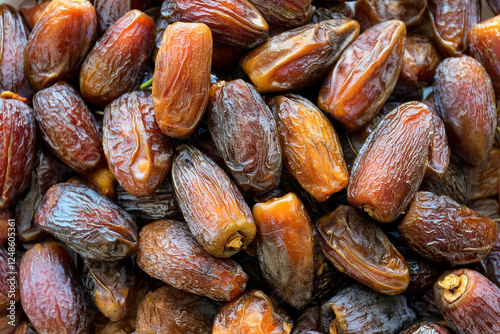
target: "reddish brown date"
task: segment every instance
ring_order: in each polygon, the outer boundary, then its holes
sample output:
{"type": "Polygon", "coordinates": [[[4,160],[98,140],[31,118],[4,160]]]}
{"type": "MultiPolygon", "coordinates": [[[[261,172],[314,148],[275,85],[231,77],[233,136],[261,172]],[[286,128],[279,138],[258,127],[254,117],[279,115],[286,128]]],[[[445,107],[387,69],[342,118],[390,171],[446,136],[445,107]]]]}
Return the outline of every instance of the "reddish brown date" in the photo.
{"type": "Polygon", "coordinates": [[[434,82],[434,97],[436,109],[445,123],[450,147],[465,163],[474,166],[480,166],[487,161],[493,146],[497,122],[495,97],[492,84],[487,72],[479,62],[468,56],[453,58],[448,58],[442,61],[436,71],[434,82]]]}
{"type": "Polygon", "coordinates": [[[37,244],[24,254],[21,260],[19,271],[19,278],[21,293],[21,300],[24,311],[39,334],[64,333],[85,334],[90,333],[89,322],[83,290],[74,264],[65,248],[56,241],[44,244],[37,244]]]}
{"type": "Polygon", "coordinates": [[[403,21],[408,28],[420,25],[426,12],[427,6],[427,0],[386,0],[382,1],[378,0],[358,0],[355,5],[355,10],[356,14],[355,18],[360,24],[363,31],[376,24],[390,20],[395,19],[403,21]]]}
{"type": "Polygon", "coordinates": [[[19,288],[17,276],[17,266],[15,260],[15,247],[10,247],[9,245],[8,251],[2,247],[0,250],[0,308],[6,308],[10,306],[11,302],[19,302],[19,288]]]}
{"type": "Polygon", "coordinates": [[[33,109],[41,135],[48,147],[67,165],[79,173],[86,173],[94,170],[106,162],[102,148],[100,135],[97,128],[95,119],[87,105],[75,89],[67,83],[59,82],[36,93],[33,99],[33,109]]]}
{"type": "Polygon", "coordinates": [[[22,102],[15,99],[6,99],[0,97],[0,146],[1,150],[0,155],[0,186],[0,211],[7,208],[16,202],[28,185],[35,157],[35,151],[36,133],[35,120],[32,109],[22,102]]]}
{"type": "MultiPolygon", "coordinates": [[[[486,258],[480,261],[477,266],[479,271],[500,288],[500,234],[496,244],[486,258]]],[[[496,212],[494,213],[498,218],[498,201],[497,203],[496,212]]]]}
{"type": "Polygon", "coordinates": [[[448,169],[451,153],[447,138],[445,125],[444,123],[437,113],[434,108],[429,106],[429,108],[432,112],[432,128],[431,132],[430,155],[426,164],[427,168],[425,177],[432,179],[439,179],[443,177],[448,169]]]}
{"type": "Polygon", "coordinates": [[[406,29],[404,23],[398,20],[391,20],[371,27],[358,37],[346,50],[324,82],[320,90],[318,98],[318,107],[328,112],[345,126],[350,131],[356,130],[367,124],[379,111],[393,90],[399,77],[403,61],[404,48],[406,37],[406,29]]]}
{"type": "Polygon", "coordinates": [[[246,192],[252,194],[269,192],[276,188],[280,180],[282,165],[282,153],[275,119],[259,93],[252,86],[239,79],[234,81],[217,83],[212,86],[208,118],[208,126],[216,147],[235,180],[246,192]]]}
{"type": "Polygon", "coordinates": [[[96,34],[96,14],[94,8],[88,0],[53,0],[42,14],[29,36],[24,53],[24,64],[25,72],[35,90],[39,90],[61,80],[70,80],[76,75],[80,65],[93,42],[96,34]]]}
{"type": "Polygon", "coordinates": [[[150,275],[165,282],[170,285],[185,292],[206,296],[218,301],[229,301],[240,295],[245,289],[248,278],[238,263],[230,259],[219,259],[209,254],[195,240],[184,222],[169,220],[160,220],[147,225],[141,230],[139,248],[137,256],[137,262],[140,268],[150,275]]]}
{"type": "Polygon", "coordinates": [[[355,40],[359,33],[359,25],[355,20],[339,18],[305,26],[288,31],[273,37],[264,44],[252,51],[242,58],[241,63],[242,68],[260,92],[280,92],[299,89],[309,86],[325,76],[346,48],[355,40]]]}
{"type": "MultiPolygon", "coordinates": [[[[12,219],[13,224],[16,221],[13,221],[13,216],[11,212],[7,210],[0,210],[0,248],[4,246],[6,243],[8,239],[9,233],[9,223],[12,219]]],[[[15,226],[10,226],[13,227],[15,226]]]]}
{"type": "Polygon", "coordinates": [[[99,35],[105,32],[108,28],[131,10],[136,9],[142,11],[146,9],[150,4],[152,0],[94,0],[94,5],[97,17],[97,32],[99,35]]]}
{"type": "Polygon", "coordinates": [[[250,290],[237,299],[223,305],[219,310],[215,319],[213,330],[212,334],[230,334],[234,333],[249,334],[265,334],[269,333],[284,334],[290,334],[292,326],[292,321],[283,311],[279,310],[275,302],[261,291],[257,290],[250,290]]]}
{"type": "Polygon", "coordinates": [[[19,10],[28,25],[29,29],[33,29],[36,23],[47,7],[50,4],[51,0],[23,0],[19,5],[19,10]]]}
{"type": "Polygon", "coordinates": [[[354,163],[348,188],[347,199],[351,205],[357,208],[362,208],[379,222],[391,222],[404,212],[422,182],[429,153],[430,138],[432,127],[432,113],[427,106],[419,102],[410,102],[402,105],[387,115],[370,135],[363,146],[354,163]]]}
{"type": "Polygon", "coordinates": [[[442,262],[453,265],[462,265],[477,262],[486,257],[497,243],[498,237],[498,225],[491,219],[483,216],[445,196],[438,196],[429,192],[418,192],[410,206],[407,214],[399,225],[398,229],[404,241],[415,251],[432,262],[442,262]]]}
{"type": "Polygon", "coordinates": [[[399,334],[450,334],[449,330],[438,323],[424,322],[419,322],[414,324],[407,328],[399,334]]]}
{"type": "Polygon", "coordinates": [[[53,235],[85,258],[97,260],[110,261],[118,260],[132,255],[136,252],[138,244],[137,226],[128,214],[111,201],[86,186],[67,183],[60,183],[51,187],[43,197],[35,213],[35,223],[45,231],[53,235]]]}
{"type": "Polygon", "coordinates": [[[437,281],[434,286],[434,296],[436,301],[443,316],[453,330],[458,333],[477,334],[494,334],[500,332],[500,288],[496,286],[482,275],[475,271],[468,269],[458,269],[451,271],[445,272],[437,281]]]}
{"type": "Polygon", "coordinates": [[[269,25],[278,27],[289,28],[300,26],[309,22],[314,11],[314,7],[312,5],[313,0],[247,0],[256,7],[257,10],[261,13],[265,20],[269,25]]]}
{"type": "Polygon", "coordinates": [[[156,123],[151,93],[143,90],[124,94],[106,107],[103,123],[103,147],[109,167],[120,184],[126,191],[135,196],[151,196],[164,180],[171,168],[173,151],[170,142],[170,138],[163,134],[156,123]]]}
{"type": "Polygon", "coordinates": [[[471,174],[471,181],[473,188],[473,199],[478,199],[496,196],[498,195],[500,183],[500,148],[494,148],[491,152],[490,156],[487,162],[484,166],[472,169],[471,174]]]}

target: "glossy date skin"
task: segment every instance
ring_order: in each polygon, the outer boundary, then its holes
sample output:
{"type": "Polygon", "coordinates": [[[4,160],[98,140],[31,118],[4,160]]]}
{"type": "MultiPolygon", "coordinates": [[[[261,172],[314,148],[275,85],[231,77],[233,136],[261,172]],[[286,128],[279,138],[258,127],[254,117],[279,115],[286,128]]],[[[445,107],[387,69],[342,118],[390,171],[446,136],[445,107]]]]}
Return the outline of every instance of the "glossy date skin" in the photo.
{"type": "Polygon", "coordinates": [[[336,119],[342,123],[347,130],[352,131],[359,129],[370,121],[380,110],[394,88],[401,71],[406,35],[406,29],[404,23],[398,20],[391,20],[373,26],[360,35],[345,51],[331,72],[326,78],[319,92],[318,105],[321,109],[328,112],[336,119]]]}
{"type": "Polygon", "coordinates": [[[62,80],[69,80],[76,75],[82,62],[95,38],[97,21],[94,8],[88,0],[55,0],[50,3],[37,22],[29,36],[24,53],[24,68],[31,84],[36,91],[62,80]]]}
{"type": "Polygon", "coordinates": [[[343,18],[339,18],[301,27],[280,34],[271,38],[265,43],[244,56],[240,62],[243,69],[260,92],[280,92],[301,89],[311,85],[326,75],[345,49],[355,40],[359,33],[359,24],[354,20],[343,18]]]}
{"type": "Polygon", "coordinates": [[[426,162],[429,156],[429,149],[432,126],[432,113],[427,106],[419,102],[410,102],[402,105],[387,115],[385,117],[367,139],[356,159],[352,170],[350,182],[348,188],[347,199],[352,206],[363,209],[369,213],[371,217],[380,222],[390,222],[396,219],[406,208],[419,187],[425,174],[426,162]]]}
{"type": "MultiPolygon", "coordinates": [[[[482,260],[478,263],[478,270],[492,282],[500,288],[500,234],[498,240],[498,241],[486,258],[482,260]]],[[[495,214],[498,216],[499,209],[497,205],[497,210],[495,214]]]]}
{"type": "Polygon", "coordinates": [[[429,192],[418,192],[410,206],[408,212],[400,224],[398,229],[404,241],[415,251],[432,262],[445,263],[456,266],[477,262],[486,257],[498,241],[498,224],[489,218],[485,217],[445,196],[438,196],[429,192]]]}
{"type": "Polygon", "coordinates": [[[409,269],[404,258],[387,238],[381,229],[355,209],[345,205],[340,205],[330,214],[322,217],[317,221],[316,225],[319,236],[319,242],[326,257],[338,271],[345,273],[378,292],[389,295],[398,294],[406,290],[409,283],[409,269]]]}
{"type": "Polygon", "coordinates": [[[386,0],[382,1],[378,0],[361,0],[356,2],[355,7],[356,14],[355,18],[360,24],[363,31],[376,24],[394,19],[402,20],[408,28],[414,27],[420,25],[426,12],[427,6],[427,0],[386,0]]]}
{"type": "Polygon", "coordinates": [[[198,244],[189,231],[187,225],[183,222],[171,220],[160,220],[147,225],[141,230],[137,262],[140,268],[150,275],[182,291],[208,297],[218,301],[227,301],[232,300],[244,292],[248,278],[246,274],[238,263],[230,259],[219,259],[209,254],[198,244]]]}
{"type": "Polygon", "coordinates": [[[500,148],[493,148],[486,164],[480,167],[472,169],[471,174],[471,181],[473,189],[473,200],[478,199],[491,197],[495,197],[498,195],[500,183],[500,148]]]}
{"type": "Polygon", "coordinates": [[[152,0],[94,0],[94,5],[97,17],[97,31],[98,35],[104,33],[108,28],[131,10],[136,9],[142,11],[146,9],[150,4],[152,0]]]}
{"type": "Polygon", "coordinates": [[[62,333],[85,334],[90,333],[89,322],[82,285],[73,262],[65,248],[56,241],[43,244],[37,244],[24,254],[21,260],[19,271],[19,277],[22,306],[29,319],[39,334],[62,333]]]}
{"type": "Polygon", "coordinates": [[[303,25],[309,22],[314,11],[314,7],[312,5],[313,0],[248,0],[262,15],[268,24],[273,27],[290,28],[303,25]]]}
{"type": "Polygon", "coordinates": [[[137,226],[130,216],[111,201],[86,186],[68,183],[60,183],[51,187],[44,196],[35,213],[35,223],[45,231],[53,235],[82,256],[89,259],[108,261],[118,260],[132,255],[136,252],[138,244],[137,226]]]}
{"type": "Polygon", "coordinates": [[[104,164],[105,160],[100,135],[97,129],[96,120],[85,102],[75,89],[69,83],[59,82],[36,93],[33,99],[33,108],[38,127],[44,141],[51,150],[67,165],[79,173],[85,174],[94,170],[104,164]]]}
{"type": "Polygon", "coordinates": [[[21,2],[19,6],[19,10],[26,22],[28,26],[32,31],[36,23],[49,4],[50,4],[51,0],[26,0],[21,2]]]}
{"type": "Polygon", "coordinates": [[[270,192],[278,186],[281,174],[282,164],[282,152],[279,140],[276,122],[268,107],[255,88],[246,83],[242,79],[229,82],[222,82],[212,85],[208,116],[208,126],[216,147],[235,180],[246,192],[252,194],[270,192]]]}

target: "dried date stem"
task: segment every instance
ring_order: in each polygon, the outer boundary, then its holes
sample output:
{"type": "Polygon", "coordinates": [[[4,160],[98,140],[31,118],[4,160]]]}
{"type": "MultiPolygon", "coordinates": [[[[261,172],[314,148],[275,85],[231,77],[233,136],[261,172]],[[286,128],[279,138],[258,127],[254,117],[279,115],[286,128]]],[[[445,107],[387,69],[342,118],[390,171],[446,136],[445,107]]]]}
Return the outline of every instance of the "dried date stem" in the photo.
{"type": "Polygon", "coordinates": [[[461,297],[465,292],[467,286],[468,280],[467,276],[465,275],[458,276],[454,274],[450,274],[444,278],[444,280],[438,282],[439,285],[448,291],[444,291],[444,296],[447,302],[452,303],[461,297]]]}

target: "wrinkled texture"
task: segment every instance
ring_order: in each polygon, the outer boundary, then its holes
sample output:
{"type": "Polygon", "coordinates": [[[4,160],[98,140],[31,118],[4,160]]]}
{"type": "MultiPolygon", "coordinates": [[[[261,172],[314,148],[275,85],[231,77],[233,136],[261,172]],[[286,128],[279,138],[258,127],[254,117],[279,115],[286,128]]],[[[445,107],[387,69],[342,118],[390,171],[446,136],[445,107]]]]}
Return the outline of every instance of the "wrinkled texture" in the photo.
{"type": "Polygon", "coordinates": [[[45,10],[52,0],[23,0],[19,5],[19,11],[22,15],[28,25],[29,29],[33,29],[36,23],[45,10]]]}
{"type": "Polygon", "coordinates": [[[136,252],[138,244],[137,226],[130,216],[111,201],[86,186],[67,183],[59,183],[49,189],[42,199],[35,214],[35,223],[45,231],[53,235],[75,251],[88,259],[111,261],[118,260],[130,256],[136,252]]]}
{"type": "Polygon", "coordinates": [[[433,285],[442,272],[441,268],[420,260],[408,259],[407,262],[409,270],[410,276],[410,283],[407,290],[406,289],[406,294],[410,300],[416,300],[424,295],[430,288],[431,290],[433,285]]]}
{"type": "Polygon", "coordinates": [[[435,108],[429,107],[432,112],[432,128],[431,132],[430,155],[426,165],[427,165],[426,176],[431,178],[438,179],[442,178],[445,174],[448,168],[450,161],[451,150],[448,144],[448,140],[444,123],[434,109],[435,108]]]}
{"type": "Polygon", "coordinates": [[[326,0],[322,1],[316,0],[314,3],[315,9],[312,17],[310,23],[315,23],[336,18],[349,18],[354,19],[354,14],[353,10],[346,2],[340,1],[330,1],[326,0]]]}
{"type": "Polygon", "coordinates": [[[17,275],[18,271],[17,266],[15,262],[15,247],[11,247],[9,246],[8,250],[0,247],[0,308],[6,308],[10,306],[12,301],[19,302],[19,290],[18,279],[17,275]]]}
{"type": "Polygon", "coordinates": [[[491,152],[487,162],[484,166],[476,168],[471,171],[471,181],[473,189],[473,199],[477,199],[490,197],[497,196],[499,192],[500,182],[500,148],[494,148],[491,152]]]}
{"type": "Polygon", "coordinates": [[[314,8],[312,5],[313,0],[248,0],[261,14],[269,25],[279,27],[290,28],[307,24],[314,12],[314,8]]]}
{"type": "Polygon", "coordinates": [[[39,90],[61,80],[70,80],[76,75],[80,65],[95,39],[97,22],[95,10],[88,0],[52,0],[37,22],[30,34],[24,52],[24,64],[25,72],[35,90],[39,90]]]}
{"type": "Polygon", "coordinates": [[[345,51],[331,72],[326,78],[319,92],[318,105],[321,109],[327,111],[350,131],[356,130],[367,124],[379,111],[393,90],[401,71],[406,37],[406,29],[404,23],[398,20],[391,20],[373,26],[360,35],[345,51]]]}
{"type": "Polygon", "coordinates": [[[133,9],[137,9],[142,11],[148,7],[152,0],[94,0],[94,5],[97,17],[97,33],[100,34],[104,33],[108,28],[131,10],[133,9]]]}
{"type": "Polygon", "coordinates": [[[399,334],[450,334],[450,332],[444,327],[438,323],[423,322],[419,322],[414,324],[407,328],[399,334]]]}
{"type": "Polygon", "coordinates": [[[0,210],[0,247],[3,247],[6,243],[8,239],[9,230],[9,220],[14,218],[11,212],[7,210],[0,210]]]}
{"type": "Polygon", "coordinates": [[[296,321],[293,327],[292,334],[316,334],[315,332],[319,333],[321,331],[320,314],[320,306],[316,305],[317,306],[312,306],[306,309],[300,316],[296,321]]]}
{"type": "Polygon", "coordinates": [[[376,24],[390,20],[395,19],[403,21],[408,28],[414,27],[420,25],[426,12],[427,4],[427,0],[358,0],[355,5],[355,18],[360,24],[363,31],[376,24]]]}
{"type": "Polygon", "coordinates": [[[291,90],[297,90],[309,86],[325,76],[346,48],[355,40],[359,33],[359,25],[355,20],[340,18],[301,27],[283,33],[273,37],[264,44],[253,50],[240,60],[242,68],[260,92],[281,92],[291,90]]]}
{"type": "Polygon", "coordinates": [[[160,220],[147,225],[141,230],[137,262],[140,268],[150,275],[165,282],[170,285],[185,292],[191,293],[208,297],[218,301],[227,301],[232,300],[244,292],[248,278],[239,264],[231,259],[219,259],[206,252],[195,240],[184,222],[169,220],[160,220]]]}
{"type": "Polygon", "coordinates": [[[97,129],[95,118],[82,98],[72,86],[64,82],[59,82],[36,93],[33,99],[33,108],[38,127],[45,143],[64,163],[76,171],[83,174],[93,171],[105,162],[100,135],[97,129]]]}
{"type": "MultiPolygon", "coordinates": [[[[488,278],[491,282],[495,283],[500,288],[500,234],[496,244],[486,258],[480,261],[477,266],[479,271],[488,278]]],[[[497,204],[497,210],[495,214],[498,218],[498,201],[497,204]]]]}

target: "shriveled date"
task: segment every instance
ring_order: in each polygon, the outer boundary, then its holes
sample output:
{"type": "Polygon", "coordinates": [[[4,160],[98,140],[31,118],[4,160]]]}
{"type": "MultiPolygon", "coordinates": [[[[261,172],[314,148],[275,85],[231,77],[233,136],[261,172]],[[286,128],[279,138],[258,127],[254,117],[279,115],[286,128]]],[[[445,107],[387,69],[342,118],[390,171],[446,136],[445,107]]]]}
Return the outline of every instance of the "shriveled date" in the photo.
{"type": "Polygon", "coordinates": [[[360,24],[363,30],[365,30],[374,25],[388,20],[397,19],[403,21],[407,27],[411,27],[418,26],[422,21],[427,8],[427,0],[361,0],[356,2],[355,8],[356,14],[355,18],[360,24]]]}
{"type": "Polygon", "coordinates": [[[314,8],[312,5],[313,0],[247,0],[252,4],[253,4],[262,15],[267,23],[272,26],[289,28],[299,26],[307,23],[313,14],[314,8]]]}
{"type": "Polygon", "coordinates": [[[137,9],[141,11],[145,10],[150,4],[152,0],[94,0],[94,5],[97,16],[98,25],[97,26],[97,31],[98,35],[104,33],[108,28],[131,10],[133,9],[137,9]]]}

